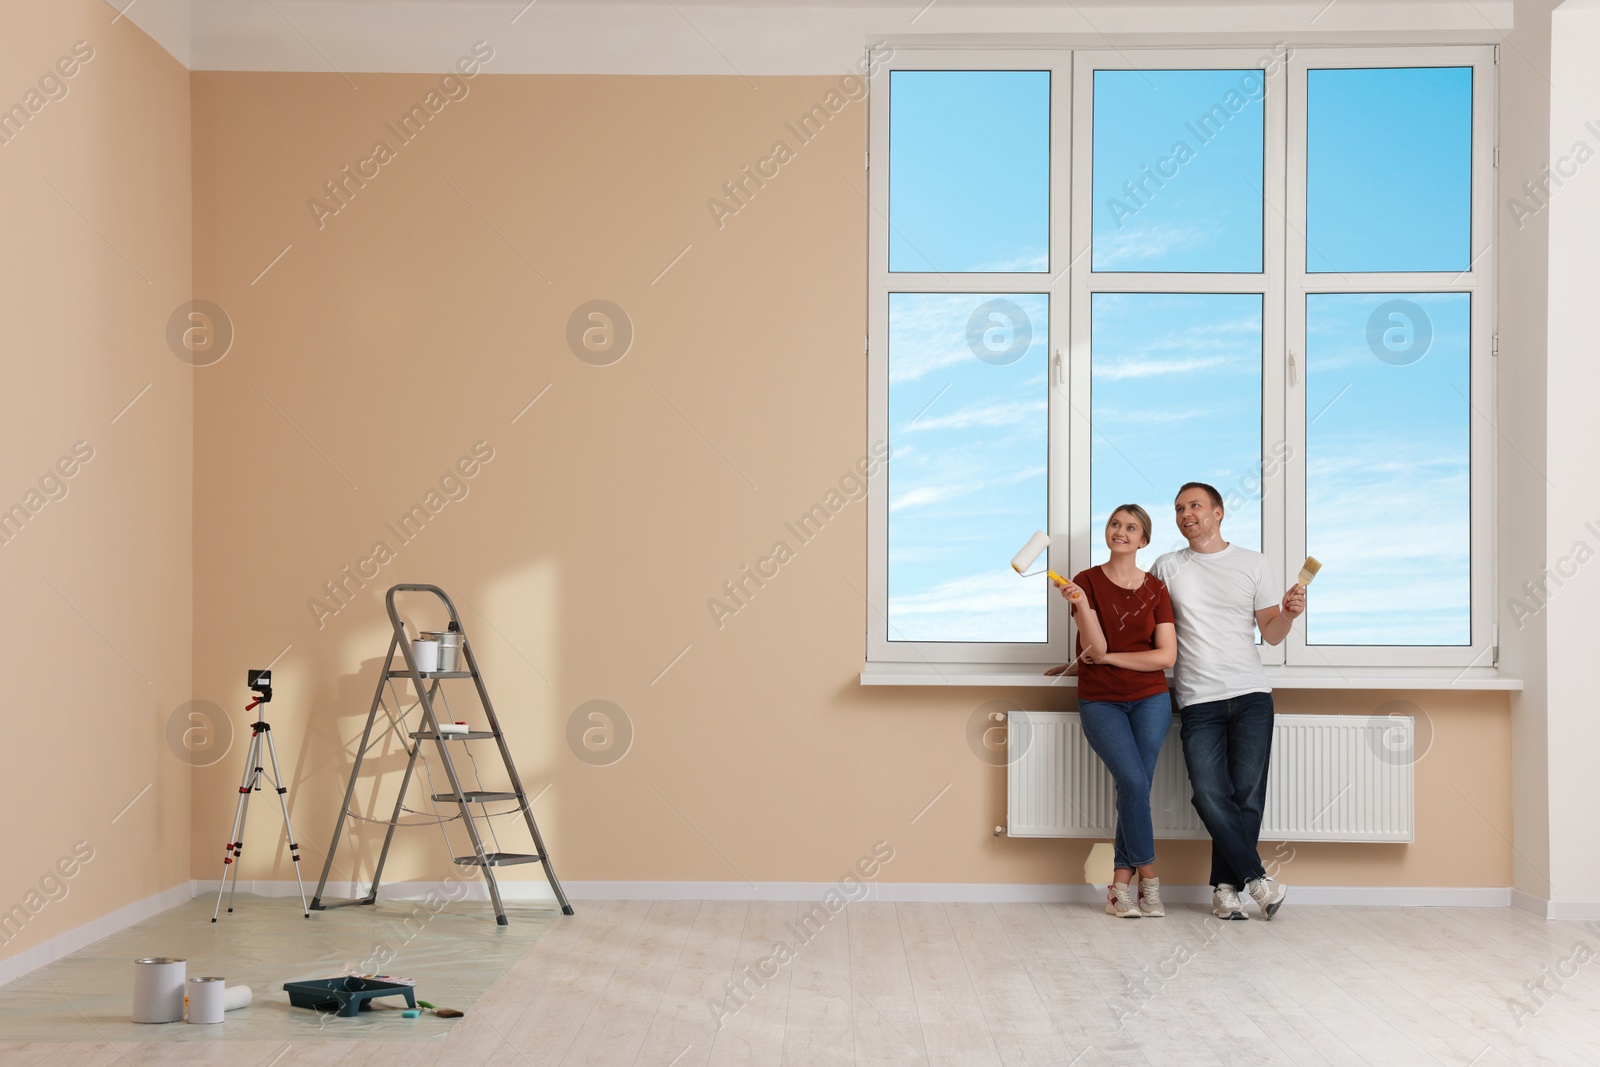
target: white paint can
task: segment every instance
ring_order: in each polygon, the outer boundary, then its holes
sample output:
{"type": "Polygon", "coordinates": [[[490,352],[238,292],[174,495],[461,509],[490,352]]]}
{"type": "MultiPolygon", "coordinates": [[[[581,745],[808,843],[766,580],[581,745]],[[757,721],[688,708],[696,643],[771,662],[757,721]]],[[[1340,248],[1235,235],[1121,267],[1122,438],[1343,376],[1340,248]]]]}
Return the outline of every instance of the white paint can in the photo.
{"type": "Polygon", "coordinates": [[[418,671],[425,673],[439,670],[439,660],[440,646],[438,642],[433,640],[413,640],[411,644],[412,656],[418,671]]]}
{"type": "Polygon", "coordinates": [[[225,981],[223,977],[195,977],[187,979],[187,1022],[191,1024],[219,1024],[223,1022],[225,981]]]}
{"type": "Polygon", "coordinates": [[[184,1014],[186,960],[181,958],[153,957],[136,960],[134,966],[132,1021],[136,1023],[165,1023],[182,1021],[184,1014]]]}

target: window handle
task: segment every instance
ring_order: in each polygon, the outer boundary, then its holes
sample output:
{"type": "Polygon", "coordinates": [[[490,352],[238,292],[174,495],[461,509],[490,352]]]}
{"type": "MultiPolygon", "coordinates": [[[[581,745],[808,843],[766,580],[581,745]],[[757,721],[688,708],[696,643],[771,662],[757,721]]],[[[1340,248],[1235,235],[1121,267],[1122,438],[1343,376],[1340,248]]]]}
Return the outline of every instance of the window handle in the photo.
{"type": "Polygon", "coordinates": [[[1062,352],[1060,348],[1055,350],[1054,361],[1056,385],[1064,384],[1064,361],[1062,352]]]}
{"type": "Polygon", "coordinates": [[[1298,382],[1296,363],[1294,350],[1292,348],[1288,350],[1287,359],[1287,365],[1288,383],[1295,386],[1298,382]]]}

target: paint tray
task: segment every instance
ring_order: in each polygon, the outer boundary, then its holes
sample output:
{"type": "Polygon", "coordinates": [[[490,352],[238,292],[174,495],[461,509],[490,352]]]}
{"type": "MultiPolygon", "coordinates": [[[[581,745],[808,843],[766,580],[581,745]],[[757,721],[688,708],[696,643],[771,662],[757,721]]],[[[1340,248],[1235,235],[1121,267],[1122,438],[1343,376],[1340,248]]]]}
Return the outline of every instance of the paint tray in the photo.
{"type": "Polygon", "coordinates": [[[283,988],[289,995],[291,1005],[321,1011],[334,1011],[341,1017],[355,1017],[361,1010],[370,1009],[372,1000],[379,997],[404,996],[407,1007],[416,1008],[413,986],[349,976],[345,977],[286,983],[283,988]]]}

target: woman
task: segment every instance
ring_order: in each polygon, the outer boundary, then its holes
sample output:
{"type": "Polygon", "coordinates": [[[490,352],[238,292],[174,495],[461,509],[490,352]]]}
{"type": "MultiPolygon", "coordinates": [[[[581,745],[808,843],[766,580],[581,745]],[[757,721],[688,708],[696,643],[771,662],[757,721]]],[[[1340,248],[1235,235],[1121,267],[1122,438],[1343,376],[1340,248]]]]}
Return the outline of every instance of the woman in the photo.
{"type": "MultiPolygon", "coordinates": [[[[1076,667],[1081,725],[1091,746],[1107,766],[1115,782],[1117,802],[1114,882],[1108,887],[1107,912],[1119,917],[1164,916],[1156,870],[1153,825],[1149,801],[1151,781],[1159,752],[1173,719],[1165,671],[1177,658],[1173,608],[1164,582],[1136,567],[1136,553],[1150,542],[1150,518],[1137,503],[1118,506],[1107,522],[1104,535],[1111,557],[1108,563],[1081,572],[1060,590],[1072,605],[1078,629],[1076,667]],[[1137,897],[1129,886],[1138,873],[1137,897]]],[[[1074,670],[1074,663],[1046,671],[1054,676],[1074,670]]]]}

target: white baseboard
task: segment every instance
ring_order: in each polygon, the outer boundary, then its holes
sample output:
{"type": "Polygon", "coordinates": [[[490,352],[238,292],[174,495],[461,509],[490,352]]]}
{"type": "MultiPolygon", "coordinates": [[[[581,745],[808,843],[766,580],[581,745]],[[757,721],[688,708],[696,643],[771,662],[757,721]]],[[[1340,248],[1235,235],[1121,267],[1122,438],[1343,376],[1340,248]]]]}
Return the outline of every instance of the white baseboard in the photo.
{"type": "Polygon", "coordinates": [[[188,901],[194,896],[193,883],[183,883],[122,908],[32,947],[17,952],[0,961],[0,986],[64,957],[101,939],[188,901]]]}
{"type": "Polygon", "coordinates": [[[1551,900],[1522,890],[1512,889],[1511,894],[1511,906],[1548,920],[1600,922],[1600,901],[1563,901],[1551,900]]]}
{"type": "Polygon", "coordinates": [[[1549,920],[1595,922],[1600,920],[1600,901],[1568,901],[1552,900],[1518,889],[1512,889],[1510,893],[1512,907],[1549,920]]]}
{"type": "MultiPolygon", "coordinates": [[[[845,892],[837,882],[632,881],[565,881],[562,886],[571,900],[720,900],[821,901],[829,891],[845,892]]],[[[856,899],[892,902],[1057,903],[1093,904],[1103,899],[1104,887],[1084,884],[935,883],[866,883],[856,899]]],[[[1512,907],[1514,891],[1503,887],[1290,886],[1292,901],[1298,904],[1403,907],[1512,907]]],[[[449,899],[487,901],[487,890],[480,880],[449,884],[442,882],[409,882],[385,884],[378,897],[383,900],[417,900],[434,893],[449,899]]],[[[554,898],[547,883],[540,881],[500,881],[501,898],[508,903],[554,904],[554,898]]],[[[1177,904],[1210,904],[1210,886],[1162,885],[1163,899],[1177,904]]],[[[242,881],[238,890],[271,897],[294,896],[299,892],[294,881],[242,881]]],[[[328,886],[329,899],[354,897],[366,887],[328,886]]],[[[197,893],[217,892],[218,880],[194,882],[197,893]]]]}
{"type": "Polygon", "coordinates": [[[1513,888],[1511,892],[1511,906],[1515,908],[1547,919],[1551,918],[1551,902],[1546,899],[1522,890],[1513,888]]]}

